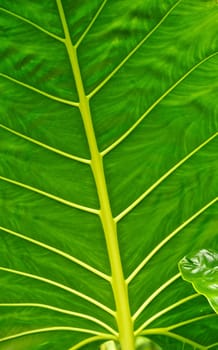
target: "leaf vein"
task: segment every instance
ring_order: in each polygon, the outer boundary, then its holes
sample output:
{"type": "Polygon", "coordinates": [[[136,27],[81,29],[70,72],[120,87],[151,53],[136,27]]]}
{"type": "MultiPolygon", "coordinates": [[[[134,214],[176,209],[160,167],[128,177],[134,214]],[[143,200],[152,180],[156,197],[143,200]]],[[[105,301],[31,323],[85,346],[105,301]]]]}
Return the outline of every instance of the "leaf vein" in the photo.
{"type": "Polygon", "coordinates": [[[124,65],[134,54],[148,39],[160,26],[170,14],[182,0],[179,0],[175,2],[175,3],[166,13],[162,18],[144,38],[137,44],[135,48],[133,48],[130,52],[120,63],[101,83],[87,96],[90,98],[91,98],[108,82],[124,65]]]}
{"type": "Polygon", "coordinates": [[[101,326],[114,335],[117,336],[117,332],[112,328],[105,323],[98,319],[89,315],[81,313],[75,312],[68,310],[56,307],[51,305],[35,303],[0,303],[0,307],[29,307],[40,308],[54,311],[60,313],[86,319],[95,323],[101,326]]]}
{"type": "Polygon", "coordinates": [[[182,274],[178,273],[172,277],[160,286],[155,292],[151,294],[139,308],[135,313],[132,318],[134,319],[132,320],[136,320],[137,318],[151,302],[164,290],[169,286],[174,283],[177,279],[181,277],[181,275],[182,274]]]}
{"type": "Polygon", "coordinates": [[[218,54],[218,52],[216,52],[212,54],[203,59],[191,68],[168,89],[155,101],[129,129],[120,137],[108,147],[100,153],[104,156],[114,149],[116,147],[123,141],[127,138],[127,136],[133,132],[149,114],[152,110],[168,96],[173,90],[199,67],[204,63],[210,59],[218,54]]]}
{"type": "Polygon", "coordinates": [[[28,141],[37,145],[41,147],[49,150],[57,154],[73,160],[86,164],[90,164],[90,160],[88,159],[83,158],[75,156],[48,145],[37,140],[31,137],[27,136],[8,127],[2,124],[0,124],[0,127],[5,130],[6,130],[11,133],[28,141]]]}
{"type": "Polygon", "coordinates": [[[130,275],[127,279],[127,283],[130,283],[135,277],[142,269],[160,249],[178,233],[190,223],[200,215],[212,205],[216,203],[217,201],[217,197],[216,197],[195,213],[184,222],[180,225],[156,246],[145,258],[138,266],[130,275]]]}
{"type": "Polygon", "coordinates": [[[148,319],[137,329],[135,333],[136,335],[140,334],[143,330],[155,320],[159,318],[166,313],[187,302],[200,296],[199,294],[195,293],[178,301],[163,309],[157,313],[152,316],[148,319]]]}
{"type": "Polygon", "coordinates": [[[64,199],[60,197],[56,196],[44,191],[39,189],[32,186],[27,185],[18,181],[14,180],[1,176],[0,175],[0,180],[13,184],[31,191],[37,193],[50,199],[54,200],[63,204],[80,210],[83,211],[99,215],[99,210],[95,209],[80,205],[70,201],[64,199]]]}
{"type": "Polygon", "coordinates": [[[141,335],[154,335],[152,334],[164,335],[180,341],[183,343],[189,344],[190,345],[194,347],[194,349],[205,350],[207,350],[207,347],[204,346],[186,337],[184,337],[175,333],[171,332],[170,332],[166,329],[162,328],[156,329],[149,329],[142,332],[141,335]]]}
{"type": "Polygon", "coordinates": [[[100,333],[92,330],[74,327],[64,326],[55,326],[57,327],[52,327],[36,329],[31,330],[15,334],[7,336],[3,338],[0,338],[0,342],[2,342],[14,339],[21,337],[30,335],[43,333],[47,332],[60,331],[65,331],[78,332],[92,334],[104,337],[108,337],[108,334],[100,333]]]}
{"type": "Polygon", "coordinates": [[[31,21],[24,17],[13,12],[2,7],[0,9],[1,11],[6,13],[24,22],[25,22],[34,27],[40,31],[57,40],[61,42],[63,42],[64,39],[45,29],[39,25],[31,21]]]}
{"type": "Polygon", "coordinates": [[[109,314],[113,316],[114,316],[114,311],[110,309],[110,308],[91,297],[74,289],[62,284],[46,278],[33,274],[28,273],[21,271],[0,266],[0,270],[6,272],[26,277],[32,279],[40,281],[56,287],[66,291],[83,299],[103,310],[109,314]]]}
{"type": "Polygon", "coordinates": [[[118,215],[115,218],[116,223],[120,220],[132,210],[146,197],[157,187],[174,172],[194,155],[204,147],[215,138],[216,138],[218,134],[217,132],[203,142],[187,155],[183,158],[171,168],[163,175],[151,186],[141,195],[130,205],[118,215]]]}
{"type": "Polygon", "coordinates": [[[75,102],[68,100],[60,98],[51,94],[47,93],[46,92],[36,88],[28,84],[22,82],[6,74],[2,73],[0,73],[0,77],[2,77],[15,83],[26,88],[39,94],[57,102],[63,103],[71,106],[78,107],[79,104],[76,102],[75,102]]]}
{"type": "Polygon", "coordinates": [[[99,16],[105,6],[105,5],[107,2],[107,0],[103,0],[102,4],[100,6],[95,15],[87,27],[84,32],[79,39],[75,45],[75,48],[79,48],[78,47],[88,33],[99,16]]]}
{"type": "Polygon", "coordinates": [[[73,256],[69,254],[68,254],[61,250],[49,245],[35,239],[31,238],[27,236],[1,226],[0,225],[0,230],[1,230],[9,234],[17,237],[32,243],[33,244],[40,246],[65,258],[80,266],[107,281],[110,282],[110,276],[107,275],[93,267],[80,260],[73,256]]]}
{"type": "Polygon", "coordinates": [[[170,326],[167,326],[167,329],[170,331],[176,329],[174,328],[178,328],[195,322],[199,321],[203,319],[210,318],[216,316],[217,316],[214,312],[213,314],[209,314],[200,316],[190,319],[187,320],[170,326]]]}
{"type": "Polygon", "coordinates": [[[91,337],[87,339],[83,340],[80,342],[71,347],[69,350],[77,350],[85,346],[86,345],[93,343],[99,340],[114,340],[118,339],[112,336],[105,336],[107,335],[103,336],[103,335],[101,336],[97,336],[91,337]]]}

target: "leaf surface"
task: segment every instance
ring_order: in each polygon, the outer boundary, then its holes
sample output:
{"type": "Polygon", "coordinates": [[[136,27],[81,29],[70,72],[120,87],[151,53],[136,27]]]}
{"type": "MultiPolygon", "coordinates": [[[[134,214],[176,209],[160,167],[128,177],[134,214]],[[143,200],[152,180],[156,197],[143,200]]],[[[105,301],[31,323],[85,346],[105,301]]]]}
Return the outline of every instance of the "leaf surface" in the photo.
{"type": "Polygon", "coordinates": [[[218,343],[217,332],[217,317],[204,298],[193,292],[191,285],[184,283],[177,267],[178,262],[188,251],[204,249],[217,249],[217,101],[217,1],[165,0],[116,1],[112,0],[56,1],[0,0],[1,59],[0,68],[0,241],[0,349],[5,350],[70,350],[83,349],[94,350],[107,341],[117,341],[130,331],[133,323],[134,335],[148,337],[164,349],[216,349],[218,343]]]}
{"type": "Polygon", "coordinates": [[[191,283],[197,292],[207,297],[208,300],[212,308],[218,313],[218,253],[214,251],[204,249],[191,256],[190,255],[185,257],[180,261],[179,266],[183,279],[191,283]]]}

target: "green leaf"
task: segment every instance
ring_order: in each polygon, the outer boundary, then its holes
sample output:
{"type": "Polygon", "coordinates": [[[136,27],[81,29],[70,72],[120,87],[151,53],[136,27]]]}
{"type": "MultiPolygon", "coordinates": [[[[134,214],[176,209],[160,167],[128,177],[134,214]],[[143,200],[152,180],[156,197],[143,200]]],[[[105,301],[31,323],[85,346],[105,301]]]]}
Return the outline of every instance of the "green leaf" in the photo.
{"type": "Polygon", "coordinates": [[[217,349],[217,318],[204,297],[194,292],[191,285],[184,283],[178,270],[178,261],[190,250],[217,249],[217,86],[217,25],[218,13],[216,0],[136,0],[73,0],[21,0],[0,0],[0,7],[0,280],[0,350],[95,350],[108,341],[118,342],[123,350],[135,350],[135,338],[145,336],[164,349],[182,350],[195,349],[217,349]]]}
{"type": "Polygon", "coordinates": [[[212,308],[218,313],[218,253],[211,250],[207,250],[203,249],[196,253],[185,257],[180,261],[179,266],[183,279],[189,282],[191,282],[195,290],[199,293],[205,296],[208,300],[212,308]]]}
{"type": "MultiPolygon", "coordinates": [[[[137,337],[135,340],[135,346],[136,350],[161,350],[161,348],[156,344],[149,339],[144,337],[137,337]]],[[[108,341],[101,345],[100,350],[119,350],[121,349],[119,343],[114,341],[108,341]]]]}

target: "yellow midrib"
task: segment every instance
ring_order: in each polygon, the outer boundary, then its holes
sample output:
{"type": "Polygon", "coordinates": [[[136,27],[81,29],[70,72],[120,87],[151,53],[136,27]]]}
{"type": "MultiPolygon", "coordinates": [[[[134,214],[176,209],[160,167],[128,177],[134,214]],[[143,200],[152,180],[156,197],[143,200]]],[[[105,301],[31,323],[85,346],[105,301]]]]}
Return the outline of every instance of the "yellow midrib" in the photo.
{"type": "Polygon", "coordinates": [[[116,311],[115,315],[117,322],[119,334],[119,340],[122,350],[135,350],[134,339],[133,323],[130,310],[127,286],[123,272],[117,235],[117,229],[115,221],[112,215],[104,170],[102,157],[98,149],[97,143],[93,126],[88,97],[86,96],[79,66],[76,49],[73,45],[71,39],[61,0],[57,0],[57,4],[65,35],[65,43],[72,69],[78,94],[79,98],[79,106],[89,146],[91,157],[91,166],[98,194],[100,206],[100,217],[104,231],[107,248],[111,269],[111,283],[116,307],[116,311]]]}

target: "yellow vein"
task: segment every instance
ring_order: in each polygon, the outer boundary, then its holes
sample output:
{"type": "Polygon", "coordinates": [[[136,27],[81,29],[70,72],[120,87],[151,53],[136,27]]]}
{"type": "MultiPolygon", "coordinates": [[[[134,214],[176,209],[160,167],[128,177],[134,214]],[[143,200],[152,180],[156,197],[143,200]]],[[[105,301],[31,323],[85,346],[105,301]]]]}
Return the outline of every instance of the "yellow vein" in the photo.
{"type": "Polygon", "coordinates": [[[207,347],[195,342],[190,339],[174,333],[173,332],[169,332],[167,329],[163,328],[158,328],[156,329],[149,329],[142,332],[141,335],[151,335],[155,334],[160,335],[164,335],[169,337],[180,341],[183,343],[189,344],[190,345],[194,347],[194,349],[205,350],[207,350],[207,347]]]}
{"type": "Polygon", "coordinates": [[[110,282],[111,277],[107,275],[93,267],[78,259],[56,248],[29,237],[1,226],[0,225],[0,230],[17,237],[27,241],[38,246],[40,246],[65,258],[80,266],[107,281],[110,282]]]}
{"type": "Polygon", "coordinates": [[[172,277],[160,286],[155,292],[150,295],[146,300],[139,308],[135,313],[133,316],[133,320],[136,320],[137,318],[151,302],[164,290],[172,284],[179,278],[182,276],[180,275],[182,274],[178,273],[172,277]]]}
{"type": "Polygon", "coordinates": [[[167,329],[170,331],[183,326],[199,321],[205,319],[210,318],[216,316],[217,316],[214,312],[213,314],[209,314],[200,316],[190,319],[187,320],[170,326],[167,326],[167,329]]]}
{"type": "Polygon", "coordinates": [[[53,38],[61,42],[63,42],[64,39],[60,37],[59,36],[54,34],[40,26],[24,17],[6,9],[1,7],[0,10],[22,21],[27,23],[32,26],[44,33],[53,38]]]}
{"type": "Polygon", "coordinates": [[[49,150],[57,154],[73,160],[86,164],[90,164],[90,160],[88,159],[83,158],[75,156],[60,150],[56,148],[50,146],[37,140],[23,134],[1,124],[0,123],[0,127],[15,135],[24,139],[37,145],[41,147],[49,150]]]}
{"type": "Polygon", "coordinates": [[[64,99],[63,99],[53,95],[41,90],[34,87],[28,84],[22,82],[6,74],[2,73],[0,73],[0,77],[2,77],[15,83],[26,88],[39,94],[57,102],[63,103],[71,106],[78,107],[78,104],[79,103],[64,99]]]}
{"type": "Polygon", "coordinates": [[[0,176],[0,180],[2,180],[6,182],[11,183],[18,186],[26,189],[32,191],[41,195],[49,198],[56,201],[68,206],[81,210],[87,212],[95,214],[99,214],[99,210],[95,209],[80,205],[70,201],[65,200],[62,198],[51,194],[47,192],[43,191],[39,189],[22,183],[2,176],[0,176]]]}
{"type": "Polygon", "coordinates": [[[217,346],[218,349],[218,343],[216,343],[209,345],[207,348],[207,350],[212,348],[216,346],[217,346]]]}
{"type": "Polygon", "coordinates": [[[33,274],[28,273],[21,271],[0,266],[0,270],[6,272],[22,276],[42,282],[56,287],[66,291],[83,299],[103,310],[109,314],[113,316],[114,316],[114,311],[109,308],[103,304],[92,298],[83,293],[80,292],[67,286],[49,279],[33,274]]]}
{"type": "Polygon", "coordinates": [[[52,327],[36,329],[15,334],[7,336],[3,338],[0,338],[0,342],[2,342],[18,338],[26,336],[35,334],[39,334],[48,332],[65,331],[78,332],[91,334],[98,335],[103,335],[101,336],[106,337],[109,335],[102,333],[102,334],[98,332],[92,330],[74,327],[64,326],[55,326],[57,327],[52,327]]]}
{"type": "Polygon", "coordinates": [[[105,323],[98,319],[89,315],[81,313],[79,313],[64,309],[56,307],[51,305],[34,303],[0,303],[0,307],[30,307],[39,308],[43,309],[50,310],[60,313],[77,317],[81,318],[86,319],[95,323],[106,329],[108,331],[115,336],[117,336],[117,332],[105,323]]]}
{"type": "Polygon", "coordinates": [[[199,62],[185,73],[182,77],[178,80],[167,90],[158,98],[132,126],[119,138],[107,148],[103,151],[101,152],[102,156],[104,156],[116,147],[124,140],[126,139],[128,135],[132,133],[135,129],[149,114],[159,103],[163,101],[165,97],[166,97],[182,82],[192,73],[199,67],[204,63],[213,57],[217,55],[217,51],[216,53],[212,54],[199,62]]]}
{"type": "Polygon", "coordinates": [[[95,133],[92,121],[91,113],[88,99],[85,93],[76,50],[72,44],[67,22],[61,0],[56,0],[66,39],[65,42],[66,48],[74,77],[79,98],[80,110],[89,146],[91,157],[91,165],[93,174],[95,181],[100,204],[100,217],[104,232],[111,269],[111,283],[116,306],[116,316],[119,332],[119,340],[121,345],[124,349],[135,350],[133,327],[129,303],[127,287],[124,278],[116,229],[116,225],[113,219],[107,187],[104,171],[103,161],[98,149],[95,133]]]}
{"type": "Polygon", "coordinates": [[[179,0],[170,8],[162,18],[153,28],[137,45],[137,46],[130,51],[130,52],[120,63],[101,83],[90,93],[88,97],[90,98],[94,96],[111,78],[115,75],[134,54],[149,38],[160,26],[166,19],[181,1],[182,0],[179,0]]]}
{"type": "Polygon", "coordinates": [[[118,215],[115,217],[115,221],[118,222],[132,210],[146,197],[159,185],[175,171],[195,154],[204,147],[216,137],[217,137],[218,133],[217,132],[214,134],[205,141],[202,143],[191,152],[183,158],[162,176],[151,186],[140,196],[130,205],[118,215]]]}
{"type": "Polygon", "coordinates": [[[163,309],[154,315],[152,316],[148,319],[135,331],[135,335],[139,335],[143,330],[155,320],[159,318],[163,315],[170,311],[187,302],[200,296],[200,295],[196,293],[180,300],[173,304],[163,309]]]}
{"type": "Polygon", "coordinates": [[[198,349],[197,348],[200,350],[206,350],[208,349],[204,346],[186,337],[176,334],[172,332],[167,332],[167,335],[170,337],[185,343],[190,345],[194,347],[194,349],[198,349]]]}
{"type": "Polygon", "coordinates": [[[99,16],[102,11],[104,7],[107,2],[107,0],[104,0],[97,11],[95,15],[87,27],[84,32],[79,39],[75,45],[75,48],[79,48],[78,47],[82,41],[88,33],[99,16]]]}
{"type": "Polygon", "coordinates": [[[130,275],[127,279],[127,283],[130,283],[140,271],[151,259],[162,247],[184,228],[199,216],[211,206],[217,202],[217,198],[215,198],[207,204],[190,217],[184,222],[179,226],[164,239],[153,249],[137,267],[130,275]]]}
{"type": "Polygon", "coordinates": [[[100,340],[115,340],[118,338],[108,335],[109,336],[104,335],[106,336],[99,335],[101,336],[97,336],[91,337],[87,339],[85,339],[71,347],[69,350],[77,350],[84,347],[86,345],[96,342],[100,340]]]}

